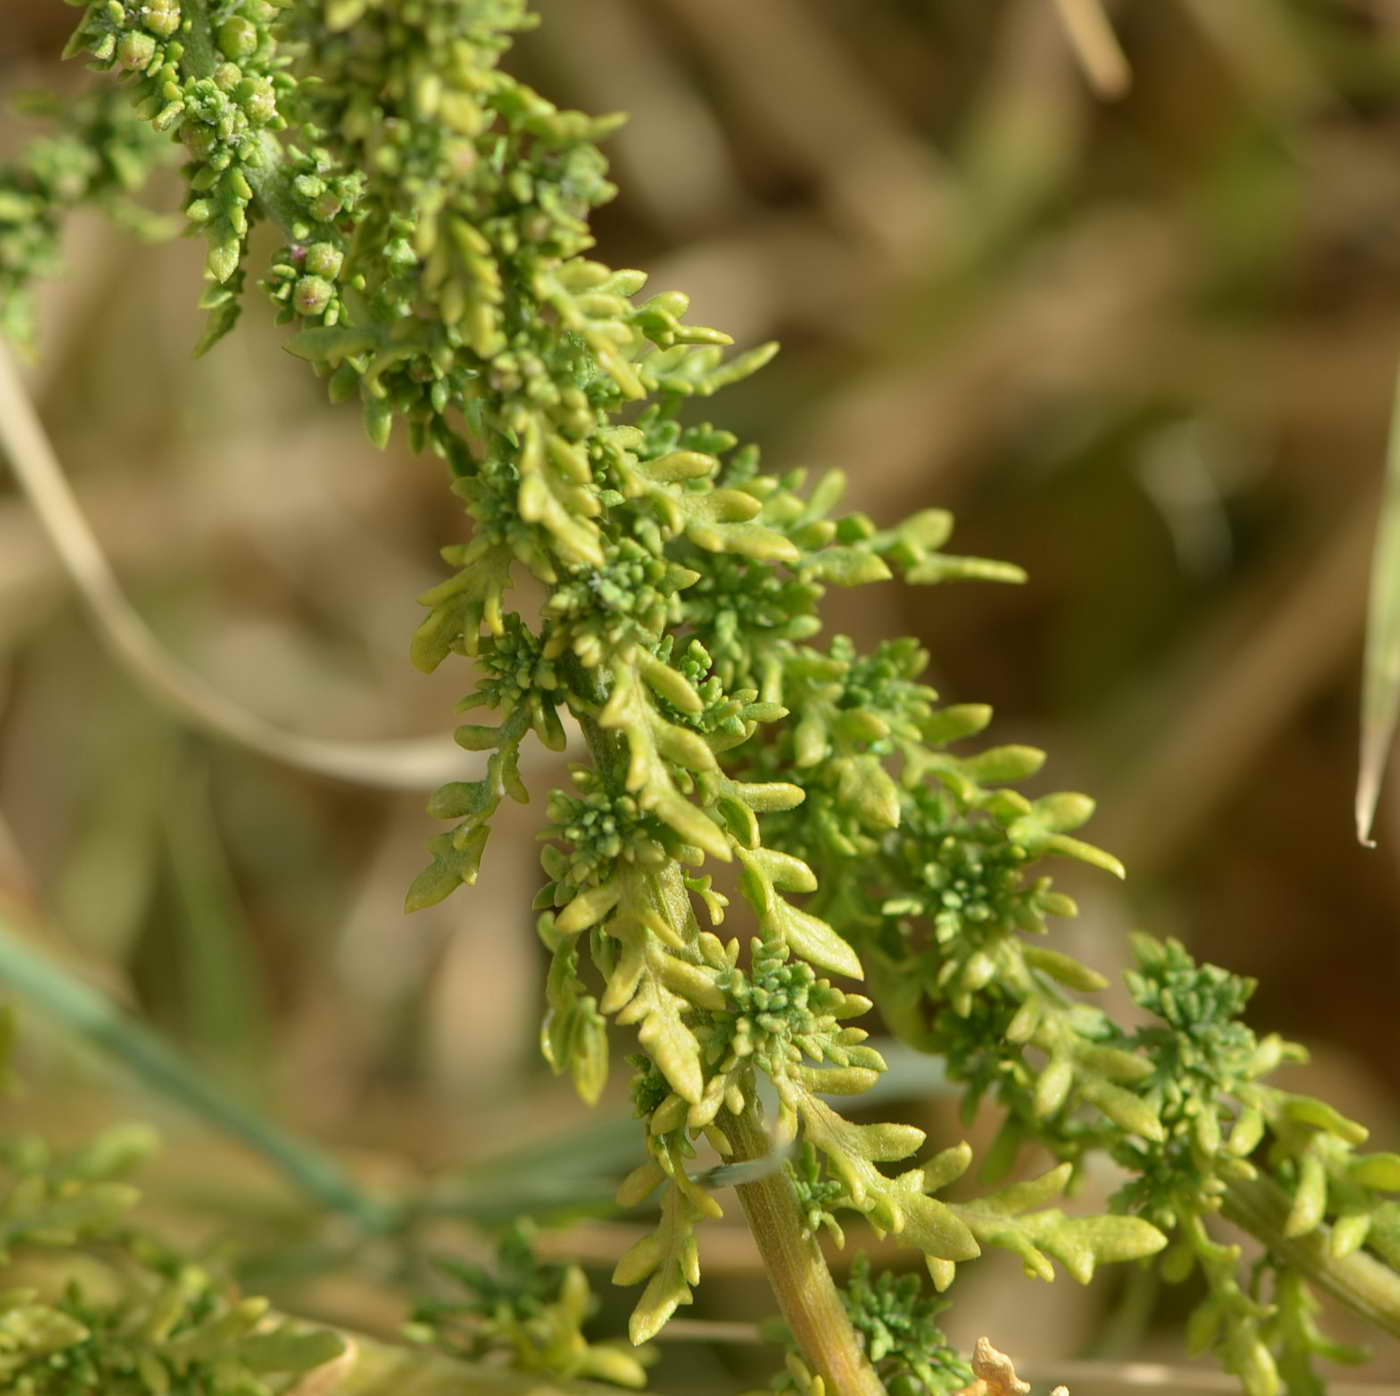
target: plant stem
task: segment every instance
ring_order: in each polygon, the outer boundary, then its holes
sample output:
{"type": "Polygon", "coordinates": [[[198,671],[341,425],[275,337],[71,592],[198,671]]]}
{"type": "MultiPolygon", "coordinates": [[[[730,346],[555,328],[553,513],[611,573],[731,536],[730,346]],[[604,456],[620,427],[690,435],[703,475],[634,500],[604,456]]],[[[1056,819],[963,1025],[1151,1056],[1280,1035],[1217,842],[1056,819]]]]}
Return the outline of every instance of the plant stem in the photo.
{"type": "MultiPolygon", "coordinates": [[[[808,1365],[824,1379],[829,1396],[884,1396],[884,1386],[866,1359],[816,1239],[803,1236],[801,1216],[787,1171],[780,1170],[761,1180],[738,1186],[737,1192],[782,1313],[808,1365]]],[[[758,1158],[768,1153],[771,1144],[758,1116],[756,1101],[750,1092],[750,1103],[741,1117],[722,1112],[718,1124],[733,1147],[736,1162],[758,1158]]],[[[626,777],[622,742],[601,727],[580,702],[574,708],[592,754],[605,778],[620,785],[626,777]]],[[[679,865],[672,862],[659,878],[660,910],[680,929],[695,927],[695,918],[679,865]]],[[[589,673],[586,681],[596,701],[597,678],[589,673]]]]}
{"type": "Polygon", "coordinates": [[[1319,1227],[1301,1237],[1285,1237],[1284,1227],[1291,1208],[1290,1200],[1270,1179],[1231,1180],[1221,1207],[1224,1216],[1259,1239],[1273,1252],[1354,1311],[1391,1334],[1400,1337],[1400,1273],[1361,1251],[1340,1258],[1331,1254],[1328,1228],[1319,1227]]]}
{"type": "MultiPolygon", "coordinates": [[[[884,1386],[865,1357],[815,1237],[804,1237],[796,1198],[786,1171],[781,1170],[757,1182],[740,1185],[737,1190],[782,1313],[808,1365],[822,1377],[831,1396],[883,1396],[884,1386]]],[[[740,1160],[760,1157],[771,1147],[752,1100],[742,1116],[721,1114],[719,1125],[740,1160]]]]}

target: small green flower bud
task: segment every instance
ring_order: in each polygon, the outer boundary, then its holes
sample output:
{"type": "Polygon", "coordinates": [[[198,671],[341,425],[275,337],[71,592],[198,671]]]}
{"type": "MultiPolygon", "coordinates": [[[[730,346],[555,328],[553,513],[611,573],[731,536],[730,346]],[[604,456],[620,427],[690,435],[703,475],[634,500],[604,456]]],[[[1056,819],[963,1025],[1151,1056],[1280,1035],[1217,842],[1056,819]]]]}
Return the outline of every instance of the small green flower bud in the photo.
{"type": "Polygon", "coordinates": [[[1333,1257],[1340,1258],[1355,1252],[1364,1244],[1373,1223],[1372,1214],[1362,1211],[1344,1213],[1333,1226],[1329,1248],[1333,1257]]]}
{"type": "Polygon", "coordinates": [[[312,245],[307,249],[305,259],[305,270],[311,275],[333,280],[339,275],[343,261],[343,254],[330,243],[321,242],[312,245]]]}
{"type": "Polygon", "coordinates": [[[232,60],[246,57],[254,52],[258,45],[258,32],[254,25],[246,19],[238,16],[228,18],[221,24],[218,33],[218,45],[221,52],[228,58],[232,60]]]}
{"type": "Polygon", "coordinates": [[[218,65],[213,74],[213,81],[220,90],[227,93],[233,91],[243,77],[242,71],[235,63],[227,62],[218,65]]]}
{"type": "Polygon", "coordinates": [[[156,50],[156,40],[149,34],[138,31],[129,31],[123,35],[118,43],[116,51],[116,60],[121,67],[133,71],[144,70],[153,60],[156,50]]]}
{"type": "Polygon", "coordinates": [[[386,448],[391,435],[393,420],[393,411],[388,402],[383,399],[371,397],[364,402],[364,418],[367,432],[372,443],[381,450],[386,448]]]}
{"type": "Polygon", "coordinates": [[[436,115],[442,94],[442,80],[436,73],[428,73],[420,76],[414,83],[413,94],[415,113],[419,119],[430,120],[436,115]]]}
{"type": "Polygon", "coordinates": [[[319,276],[302,276],[296,285],[293,297],[293,303],[298,313],[307,316],[317,315],[324,311],[334,296],[334,287],[330,282],[319,276]]]}
{"type": "Polygon", "coordinates": [[[275,90],[267,79],[244,80],[233,95],[250,120],[257,124],[264,124],[274,119],[277,115],[275,90]]]}
{"type": "Polygon", "coordinates": [[[182,17],[179,0],[148,0],[140,9],[140,20],[146,30],[160,37],[168,37],[176,32],[180,26],[182,17]]]}

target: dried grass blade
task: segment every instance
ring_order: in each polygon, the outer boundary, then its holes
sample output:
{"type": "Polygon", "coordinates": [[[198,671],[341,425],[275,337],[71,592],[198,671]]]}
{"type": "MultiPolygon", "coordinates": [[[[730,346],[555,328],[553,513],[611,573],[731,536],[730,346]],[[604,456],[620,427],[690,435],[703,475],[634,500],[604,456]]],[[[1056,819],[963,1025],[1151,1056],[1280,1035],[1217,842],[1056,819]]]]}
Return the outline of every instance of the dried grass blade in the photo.
{"type": "Polygon", "coordinates": [[[1122,97],[1131,87],[1132,71],[1100,0],[1055,0],[1056,7],[1075,54],[1090,84],[1101,98],[1110,99],[1122,97]]]}
{"type": "Polygon", "coordinates": [[[291,765],[346,781],[389,789],[430,789],[462,773],[462,753],[448,737],[357,742],[324,740],[286,731],[233,702],[168,652],[130,604],[84,517],[5,346],[0,341],[0,459],[7,455],[17,478],[112,653],[151,695],[188,724],[291,765]]]}
{"type": "Polygon", "coordinates": [[[1362,694],[1359,768],[1355,798],[1355,817],[1358,840],[1365,846],[1375,846],[1371,833],[1382,781],[1393,742],[1400,706],[1400,381],[1398,377],[1387,451],[1386,479],[1372,560],[1362,694]]]}

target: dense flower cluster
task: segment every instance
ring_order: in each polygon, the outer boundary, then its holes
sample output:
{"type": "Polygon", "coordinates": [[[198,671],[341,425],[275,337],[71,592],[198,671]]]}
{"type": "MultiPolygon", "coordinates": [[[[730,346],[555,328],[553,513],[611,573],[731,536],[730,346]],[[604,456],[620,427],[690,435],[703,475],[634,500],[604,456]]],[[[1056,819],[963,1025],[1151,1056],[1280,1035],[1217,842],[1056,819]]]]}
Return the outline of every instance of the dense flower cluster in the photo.
{"type": "MultiPolygon", "coordinates": [[[[937,1321],[949,1301],[925,1293],[923,1283],[917,1274],[872,1273],[867,1259],[858,1256],[842,1298],[856,1333],[889,1396],[957,1396],[973,1383],[973,1371],[946,1339],[937,1321]]],[[[799,1354],[790,1353],[788,1365],[772,1384],[771,1391],[809,1396],[818,1386],[799,1354]]]]}
{"type": "MultiPolygon", "coordinates": [[[[241,1295],[227,1277],[178,1257],[163,1241],[134,1223],[132,1213],[140,1192],[127,1181],[158,1145],[153,1132],[139,1125],[108,1129],[71,1153],[58,1153],[33,1134],[0,1133],[0,1188],[5,1196],[0,1234],[0,1267],[14,1266],[27,1277],[23,1288],[7,1288],[0,1296],[0,1385],[17,1396],[85,1396],[98,1391],[116,1396],[163,1396],[172,1391],[200,1392],[212,1396],[271,1396],[343,1351],[343,1341],[334,1333],[278,1320],[266,1299],[241,1295]],[[71,1258],[83,1257],[64,1286],[42,1288],[46,1262],[71,1258]]],[[[8,1014],[0,1011],[0,1079],[7,1079],[12,1024],[8,1014]]]]}
{"type": "Polygon", "coordinates": [[[21,344],[30,344],[33,334],[32,283],[58,270],[64,215],[81,204],[95,204],[147,234],[163,232],[163,222],[142,211],[131,198],[155,167],[173,155],[167,142],[133,109],[124,94],[103,86],[67,104],[48,98],[30,98],[25,113],[45,120],[54,129],[33,141],[14,163],[0,166],[0,332],[21,344]]]}

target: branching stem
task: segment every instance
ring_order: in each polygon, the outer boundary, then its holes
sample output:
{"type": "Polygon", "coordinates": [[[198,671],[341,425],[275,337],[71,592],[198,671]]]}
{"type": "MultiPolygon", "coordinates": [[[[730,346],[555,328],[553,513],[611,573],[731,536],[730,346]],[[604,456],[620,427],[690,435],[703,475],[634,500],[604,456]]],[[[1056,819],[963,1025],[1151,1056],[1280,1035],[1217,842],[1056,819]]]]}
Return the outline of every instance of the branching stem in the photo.
{"type": "MultiPolygon", "coordinates": [[[[255,193],[262,215],[277,226],[289,243],[296,240],[296,227],[307,220],[292,194],[284,149],[275,135],[263,130],[259,135],[259,161],[245,165],[245,173],[255,193]]],[[[183,12],[190,19],[189,27],[181,33],[185,48],[183,64],[195,77],[212,77],[219,64],[220,56],[214,42],[207,0],[186,0],[183,12]]]]}
{"type": "Polygon", "coordinates": [[[1321,1226],[1300,1237],[1287,1237],[1284,1229],[1291,1207],[1291,1200],[1268,1178],[1231,1181],[1221,1209],[1227,1219],[1251,1233],[1315,1284],[1393,1336],[1400,1336],[1400,1273],[1361,1251],[1340,1257],[1331,1254],[1329,1228],[1321,1226]]]}
{"type": "MultiPolygon", "coordinates": [[[[791,1179],[781,1172],[737,1189],[781,1309],[808,1363],[821,1375],[831,1396],[882,1396],[882,1383],[865,1357],[817,1243],[805,1235],[791,1179]]],[[[1267,1180],[1231,1184],[1224,1213],[1324,1288],[1392,1334],[1400,1334],[1400,1276],[1366,1255],[1333,1256],[1325,1227],[1295,1239],[1284,1235],[1290,1205],[1280,1190],[1267,1180]]],[[[276,137],[263,128],[254,160],[244,155],[246,175],[262,215],[278,225],[290,243],[310,234],[306,201],[293,198],[292,161],[276,137]]],[[[1131,75],[1099,0],[1054,0],[1088,74],[1103,94],[1125,91],[1131,75]]],[[[597,717],[604,695],[599,671],[568,661],[571,704],[606,783],[619,789],[626,782],[626,739],[599,726],[597,717]]],[[[572,548],[574,556],[591,561],[599,546],[592,520],[601,496],[589,496],[594,511],[572,510],[572,484],[543,504],[538,497],[528,517],[538,522],[547,502],[559,517],[547,528],[572,548]]],[[[196,77],[210,77],[220,65],[211,21],[222,9],[211,0],[185,0],[184,67],[196,77]]],[[[332,1205],[376,1219],[376,1203],[360,1198],[329,1164],[291,1152],[283,1161],[290,1172],[301,1168],[306,1185],[320,1188],[332,1205]]],[[[124,1030],[107,1045],[121,1051],[152,1079],[166,1074],[171,1093],[199,1098],[198,1083],[179,1079],[140,1036],[124,1030]]],[[[766,1154],[769,1145],[752,1098],[743,1114],[723,1116],[720,1124],[740,1160],[766,1154]]],[[[946,533],[928,512],[923,526],[898,544],[923,559],[906,572],[916,582],[975,572],[941,571],[925,558],[946,533]]],[[[693,915],[680,864],[672,862],[656,882],[663,913],[678,926],[693,925],[693,915]]],[[[626,398],[642,396],[635,370],[600,329],[589,343],[626,398]]],[[[1038,816],[1042,834],[1082,857],[1087,846],[1061,836],[1085,817],[1072,802],[1038,816]]],[[[535,406],[506,394],[534,432],[549,435],[535,406]]],[[[216,267],[236,268],[239,245],[227,239],[217,247],[216,267]]],[[[770,561],[789,559],[792,541],[772,533],[770,561]]],[[[573,428],[554,440],[564,461],[572,460],[573,428]]],[[[230,1117],[224,1124],[259,1142],[246,1123],[230,1117]]],[[[258,1143],[266,1152],[287,1151],[274,1135],[258,1143]]],[[[637,326],[617,322],[640,348],[637,326]]],[[[204,1112],[217,1119],[219,1103],[205,1101],[204,1112]]],[[[478,230],[462,224],[463,237],[478,230]]]]}

